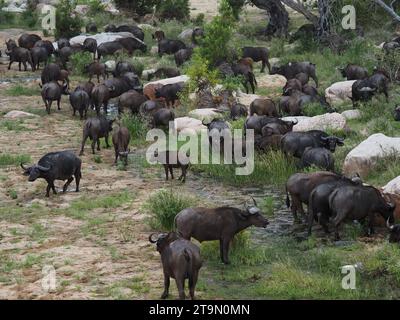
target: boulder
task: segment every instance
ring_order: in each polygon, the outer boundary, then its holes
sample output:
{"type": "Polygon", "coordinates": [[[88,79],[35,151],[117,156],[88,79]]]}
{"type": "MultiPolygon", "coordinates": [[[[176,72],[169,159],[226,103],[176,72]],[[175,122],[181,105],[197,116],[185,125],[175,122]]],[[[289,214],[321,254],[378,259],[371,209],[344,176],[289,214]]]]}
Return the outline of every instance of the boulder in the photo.
{"type": "Polygon", "coordinates": [[[73,11],[77,14],[80,15],[87,15],[89,11],[90,10],[89,5],[76,5],[76,6],[73,11]]]}
{"type": "Polygon", "coordinates": [[[193,29],[189,28],[184,30],[178,35],[179,40],[180,39],[183,40],[191,40],[192,35],[193,31],[193,29]]]}
{"type": "Polygon", "coordinates": [[[223,118],[223,114],[217,109],[211,108],[203,108],[201,109],[195,109],[189,112],[188,116],[199,120],[203,123],[207,124],[211,122],[211,121],[215,119],[219,119],[223,118]]]}
{"type": "Polygon", "coordinates": [[[142,29],[144,31],[148,30],[149,31],[155,31],[156,29],[155,27],[149,24],[144,23],[142,24],[138,24],[138,27],[142,29]]]}
{"type": "Polygon", "coordinates": [[[345,117],[348,120],[361,118],[361,114],[360,110],[356,109],[352,109],[354,110],[347,110],[342,112],[341,115],[345,117]]]}
{"type": "Polygon", "coordinates": [[[11,1],[5,6],[0,9],[3,11],[13,13],[21,13],[26,11],[27,7],[27,3],[26,1],[22,1],[14,0],[16,1],[11,1]]]}
{"type": "Polygon", "coordinates": [[[285,85],[287,81],[287,80],[284,76],[280,75],[275,75],[263,74],[257,77],[258,88],[272,89],[282,89],[285,85]]]}
{"type": "Polygon", "coordinates": [[[148,77],[149,75],[154,73],[157,70],[155,69],[146,69],[148,70],[143,70],[141,78],[144,79],[148,79],[148,77]]]}
{"type": "Polygon", "coordinates": [[[144,87],[145,88],[150,85],[160,85],[158,84],[164,85],[177,83],[182,82],[187,82],[189,79],[189,77],[185,75],[183,75],[179,76],[170,78],[162,79],[155,81],[147,83],[144,87]]]}
{"type": "Polygon", "coordinates": [[[361,177],[366,177],[371,170],[373,169],[377,162],[391,156],[395,153],[400,153],[400,138],[389,137],[381,133],[377,133],[372,135],[362,142],[359,145],[349,152],[345,159],[343,166],[344,175],[350,176],[359,173],[361,177]]]}
{"type": "Polygon", "coordinates": [[[158,46],[152,46],[150,50],[150,53],[154,55],[158,54],[158,46]]]}
{"type": "Polygon", "coordinates": [[[202,124],[201,120],[196,119],[189,117],[181,117],[179,118],[175,118],[174,121],[174,130],[178,131],[177,132],[177,133],[188,134],[198,134],[203,130],[207,130],[206,126],[202,124]]]}
{"type": "Polygon", "coordinates": [[[345,103],[351,103],[352,91],[352,86],[355,81],[356,80],[350,80],[348,81],[344,81],[338,82],[333,84],[325,90],[325,95],[327,102],[331,105],[337,105],[345,103]]]}
{"type": "Polygon", "coordinates": [[[248,107],[255,99],[259,99],[266,98],[259,95],[253,94],[248,94],[244,93],[239,90],[236,94],[237,101],[242,104],[248,107]]]}
{"type": "MultiPolygon", "coordinates": [[[[139,41],[142,42],[141,40],[133,36],[131,33],[127,32],[120,32],[110,33],[112,32],[107,33],[102,33],[94,34],[92,35],[82,34],[78,36],[74,37],[70,39],[70,43],[71,45],[75,44],[79,44],[83,45],[83,42],[88,38],[93,38],[97,41],[97,45],[99,45],[105,42],[108,42],[113,41],[120,38],[127,38],[129,37],[134,38],[139,41]]],[[[57,44],[55,42],[55,47],[56,48],[57,48],[57,44]]]]}
{"type": "Polygon", "coordinates": [[[400,176],[397,177],[387,183],[382,189],[383,193],[391,194],[395,194],[400,195],[400,176]]]}
{"type": "Polygon", "coordinates": [[[331,130],[342,130],[346,129],[346,121],[345,117],[338,113],[329,113],[325,114],[312,117],[284,117],[283,120],[292,121],[297,118],[298,122],[293,128],[293,131],[298,131],[302,132],[312,130],[324,130],[322,131],[331,130]]]}
{"type": "Polygon", "coordinates": [[[105,62],[106,68],[106,70],[110,72],[115,71],[116,65],[116,61],[114,60],[109,60],[105,62]]]}
{"type": "Polygon", "coordinates": [[[8,113],[4,115],[4,118],[11,119],[23,118],[30,117],[37,117],[37,115],[18,110],[11,110],[13,111],[9,111],[8,113]]]}

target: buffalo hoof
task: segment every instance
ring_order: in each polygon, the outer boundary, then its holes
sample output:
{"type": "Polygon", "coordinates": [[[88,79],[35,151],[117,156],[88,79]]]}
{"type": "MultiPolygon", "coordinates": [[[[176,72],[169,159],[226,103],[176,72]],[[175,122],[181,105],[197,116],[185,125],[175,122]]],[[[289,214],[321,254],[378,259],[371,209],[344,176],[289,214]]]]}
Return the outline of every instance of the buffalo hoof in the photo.
{"type": "Polygon", "coordinates": [[[164,293],[161,295],[161,299],[166,299],[167,298],[169,294],[168,293],[164,293]]]}

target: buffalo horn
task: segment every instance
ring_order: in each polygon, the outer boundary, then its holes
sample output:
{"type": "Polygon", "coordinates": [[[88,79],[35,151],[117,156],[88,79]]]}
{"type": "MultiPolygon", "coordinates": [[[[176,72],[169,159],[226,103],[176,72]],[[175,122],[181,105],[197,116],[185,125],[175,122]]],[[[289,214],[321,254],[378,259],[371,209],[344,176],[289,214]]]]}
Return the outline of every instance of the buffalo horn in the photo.
{"type": "Polygon", "coordinates": [[[152,243],[156,243],[158,241],[159,237],[158,235],[157,238],[158,239],[153,240],[153,236],[158,234],[154,233],[152,233],[149,237],[149,241],[152,243]]]}
{"type": "Polygon", "coordinates": [[[251,196],[252,199],[255,206],[257,206],[256,200],[251,196]]]}
{"type": "Polygon", "coordinates": [[[41,171],[46,172],[50,170],[50,167],[46,167],[39,165],[37,165],[38,169],[41,171]]]}
{"type": "Polygon", "coordinates": [[[298,120],[296,117],[295,121],[292,121],[293,125],[294,125],[298,124],[298,120]]]}
{"type": "Polygon", "coordinates": [[[386,225],[388,229],[393,230],[394,226],[393,225],[391,226],[389,222],[389,218],[390,219],[389,217],[386,222],[386,225]]]}
{"type": "Polygon", "coordinates": [[[26,171],[27,169],[28,171],[28,168],[23,166],[25,165],[22,163],[20,163],[21,168],[26,171]]]}

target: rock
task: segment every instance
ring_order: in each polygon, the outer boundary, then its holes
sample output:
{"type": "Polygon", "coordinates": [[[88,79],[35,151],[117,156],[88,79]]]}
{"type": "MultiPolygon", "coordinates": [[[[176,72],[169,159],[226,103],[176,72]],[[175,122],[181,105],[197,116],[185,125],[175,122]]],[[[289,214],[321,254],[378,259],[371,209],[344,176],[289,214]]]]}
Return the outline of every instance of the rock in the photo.
{"type": "Polygon", "coordinates": [[[381,161],[395,153],[400,153],[400,138],[388,137],[381,133],[377,133],[372,135],[362,142],[359,145],[349,152],[345,159],[343,166],[344,175],[351,176],[359,172],[361,177],[366,177],[368,174],[374,167],[378,161],[381,161]]]}
{"type": "Polygon", "coordinates": [[[271,65],[272,66],[279,65],[280,59],[275,57],[274,58],[270,58],[269,61],[271,65]]]}
{"type": "Polygon", "coordinates": [[[334,106],[335,105],[346,103],[351,103],[352,91],[352,86],[355,81],[356,80],[348,80],[350,81],[346,81],[338,82],[333,84],[325,90],[325,95],[326,99],[329,104],[334,106]]]}
{"type": "Polygon", "coordinates": [[[150,50],[151,55],[152,54],[155,55],[158,53],[158,46],[152,46],[150,50]]]}
{"type": "Polygon", "coordinates": [[[108,12],[114,15],[118,15],[120,12],[115,6],[113,1],[109,0],[101,0],[102,3],[104,7],[104,11],[108,12]]]}
{"type": "Polygon", "coordinates": [[[280,75],[275,75],[263,74],[257,77],[258,88],[264,88],[268,89],[272,88],[272,89],[276,88],[280,89],[284,87],[287,81],[287,80],[284,76],[280,75]]]}
{"type": "Polygon", "coordinates": [[[312,130],[321,130],[325,131],[330,129],[331,130],[342,130],[346,129],[346,121],[345,117],[338,113],[329,113],[325,114],[312,117],[284,117],[283,120],[292,121],[297,118],[298,122],[293,128],[293,131],[300,131],[300,132],[312,130]]]}
{"type": "Polygon", "coordinates": [[[217,109],[211,108],[203,108],[201,109],[195,109],[189,112],[188,116],[199,120],[203,123],[207,124],[211,122],[211,121],[215,119],[219,119],[223,118],[223,114],[217,109]]]}
{"type": "Polygon", "coordinates": [[[189,79],[189,77],[185,75],[181,75],[176,77],[163,79],[147,83],[144,87],[145,88],[150,85],[154,85],[161,84],[161,85],[172,84],[182,82],[187,82],[189,79]]]}
{"type": "Polygon", "coordinates": [[[248,107],[255,99],[259,99],[266,98],[258,95],[252,94],[248,94],[244,93],[239,90],[236,94],[236,99],[237,97],[238,102],[248,107]]]}
{"type": "Polygon", "coordinates": [[[400,195],[400,176],[398,176],[386,184],[382,189],[383,193],[391,194],[395,194],[400,195]]]}
{"type": "MultiPolygon", "coordinates": [[[[74,37],[70,39],[70,43],[71,45],[76,44],[83,44],[84,40],[88,38],[94,38],[97,42],[98,45],[103,44],[101,43],[113,41],[120,38],[127,38],[129,37],[134,38],[138,41],[142,42],[141,40],[135,37],[130,33],[128,32],[123,32],[107,33],[103,32],[105,33],[100,33],[92,35],[88,35],[84,34],[74,37]]],[[[54,45],[56,49],[58,44],[54,43],[53,42],[53,47],[54,45]]]]}
{"type": "Polygon", "coordinates": [[[12,1],[6,2],[7,5],[2,8],[1,10],[6,12],[15,13],[21,13],[26,11],[27,7],[27,3],[26,1],[22,1],[14,0],[12,1]]]}
{"type": "Polygon", "coordinates": [[[155,31],[156,29],[155,27],[149,24],[148,24],[142,23],[144,24],[138,24],[138,27],[142,29],[144,31],[146,30],[151,31],[155,31]]]}
{"type": "Polygon", "coordinates": [[[29,117],[38,117],[37,115],[30,113],[28,113],[23,111],[15,110],[11,110],[13,111],[9,111],[6,115],[5,113],[4,118],[13,119],[29,117]]]}
{"type": "Polygon", "coordinates": [[[354,110],[347,110],[342,112],[341,115],[345,117],[348,120],[361,118],[361,114],[360,110],[356,109],[352,109],[354,110]]]}
{"type": "Polygon", "coordinates": [[[141,78],[144,79],[148,79],[148,77],[149,75],[154,73],[157,70],[155,69],[146,69],[148,70],[143,70],[141,78]]]}
{"type": "Polygon", "coordinates": [[[183,40],[191,40],[192,35],[193,31],[193,29],[189,28],[184,30],[178,35],[179,40],[180,39],[183,40]]]}
{"type": "Polygon", "coordinates": [[[114,71],[116,67],[116,61],[114,60],[109,60],[105,62],[107,72],[108,71],[114,71]]]}
{"type": "Polygon", "coordinates": [[[202,129],[207,129],[207,127],[206,126],[202,124],[201,120],[196,119],[189,117],[181,117],[179,118],[175,118],[174,121],[174,130],[175,130],[179,133],[186,134],[195,135],[200,133],[202,129]]]}
{"type": "Polygon", "coordinates": [[[81,15],[87,15],[89,11],[89,5],[76,5],[75,9],[73,10],[76,14],[81,15]]]}

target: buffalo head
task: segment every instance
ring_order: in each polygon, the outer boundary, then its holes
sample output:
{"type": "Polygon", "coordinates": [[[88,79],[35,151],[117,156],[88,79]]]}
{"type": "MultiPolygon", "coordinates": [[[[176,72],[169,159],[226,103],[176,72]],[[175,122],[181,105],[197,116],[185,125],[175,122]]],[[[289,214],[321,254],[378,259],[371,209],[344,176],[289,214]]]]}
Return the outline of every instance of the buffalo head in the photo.
{"type": "Polygon", "coordinates": [[[257,206],[257,204],[254,198],[252,196],[253,204],[254,205],[245,205],[245,210],[241,212],[240,217],[241,219],[246,220],[256,227],[261,227],[265,228],[269,224],[268,220],[264,217],[261,211],[257,206]]]}
{"type": "Polygon", "coordinates": [[[39,178],[44,177],[42,176],[52,168],[50,167],[46,167],[39,165],[34,165],[29,167],[25,167],[21,162],[21,167],[24,171],[24,173],[22,173],[26,176],[29,176],[28,181],[31,182],[32,182],[39,178]]]}
{"type": "Polygon", "coordinates": [[[158,233],[152,233],[149,237],[150,244],[151,243],[156,243],[157,247],[157,251],[161,253],[165,247],[171,243],[179,238],[178,234],[175,232],[170,232],[168,233],[162,233],[156,234],[158,233]]]}
{"type": "Polygon", "coordinates": [[[130,151],[129,147],[127,151],[119,152],[119,156],[122,161],[126,164],[127,164],[128,156],[130,152],[130,151]]]}
{"type": "Polygon", "coordinates": [[[333,153],[335,150],[337,145],[339,146],[343,146],[344,144],[344,139],[333,136],[330,136],[326,137],[322,136],[320,138],[324,145],[326,149],[327,149],[333,153]]]}
{"type": "Polygon", "coordinates": [[[389,242],[394,243],[400,243],[400,226],[399,224],[395,225],[391,225],[390,226],[389,221],[387,221],[387,227],[388,227],[390,231],[389,242]]]}
{"type": "Polygon", "coordinates": [[[277,74],[282,74],[282,67],[276,66],[272,66],[270,74],[272,75],[277,74]]]}

